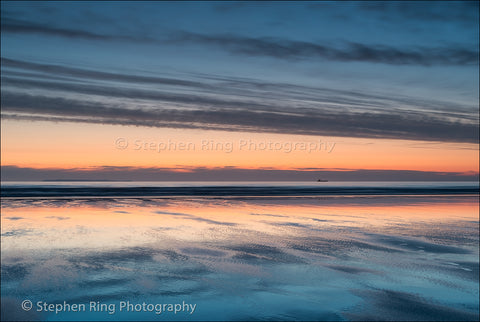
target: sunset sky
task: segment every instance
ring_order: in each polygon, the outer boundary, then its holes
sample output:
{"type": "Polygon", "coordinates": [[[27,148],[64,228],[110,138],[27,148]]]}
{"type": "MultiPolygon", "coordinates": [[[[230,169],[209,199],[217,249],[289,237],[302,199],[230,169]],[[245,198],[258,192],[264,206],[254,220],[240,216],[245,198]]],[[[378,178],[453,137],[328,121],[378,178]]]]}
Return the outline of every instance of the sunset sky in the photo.
{"type": "Polygon", "coordinates": [[[315,180],[319,177],[336,180],[477,180],[479,170],[479,51],[479,7],[476,1],[408,2],[60,2],[23,2],[1,1],[1,150],[2,180],[82,179],[93,180],[315,180]]]}

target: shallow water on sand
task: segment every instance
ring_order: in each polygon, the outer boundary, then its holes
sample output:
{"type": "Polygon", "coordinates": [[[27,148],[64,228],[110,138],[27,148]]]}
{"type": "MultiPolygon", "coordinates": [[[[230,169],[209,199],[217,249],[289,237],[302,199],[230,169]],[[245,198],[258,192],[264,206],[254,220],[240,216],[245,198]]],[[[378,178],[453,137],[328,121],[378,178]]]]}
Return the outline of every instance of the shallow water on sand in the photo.
{"type": "Polygon", "coordinates": [[[478,196],[372,196],[250,197],[206,197],[123,198],[3,199],[1,215],[2,251],[2,319],[39,320],[431,320],[475,320],[479,318],[478,196]],[[182,304],[182,310],[175,313],[163,304],[182,304]],[[22,309],[24,299],[33,302],[29,311],[22,309]],[[54,304],[53,312],[45,305],[54,304]],[[80,305],[75,313],[73,305],[80,305]]]}

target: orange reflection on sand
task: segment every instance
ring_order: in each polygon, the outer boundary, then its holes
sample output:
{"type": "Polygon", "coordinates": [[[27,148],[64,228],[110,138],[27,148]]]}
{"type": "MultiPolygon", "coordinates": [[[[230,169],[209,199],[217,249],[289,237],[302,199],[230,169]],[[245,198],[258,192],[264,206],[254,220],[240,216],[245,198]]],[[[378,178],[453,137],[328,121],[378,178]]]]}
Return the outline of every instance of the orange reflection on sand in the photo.
{"type": "Polygon", "coordinates": [[[367,198],[354,201],[348,198],[310,198],[289,200],[273,200],[261,199],[248,201],[232,199],[217,200],[201,199],[182,199],[145,205],[126,205],[121,207],[115,206],[115,202],[101,202],[91,205],[71,205],[67,202],[58,206],[27,206],[15,208],[2,207],[2,250],[65,248],[93,248],[104,247],[117,248],[159,243],[165,244],[172,240],[199,241],[205,242],[220,239],[248,238],[250,242],[255,242],[255,231],[273,235],[290,234],[304,234],[310,229],[329,228],[333,231],[338,227],[381,227],[397,223],[430,222],[441,222],[469,220],[478,220],[479,207],[476,199],[455,201],[455,197],[442,197],[444,201],[430,202],[402,202],[402,197],[384,197],[384,203],[381,197],[367,198]]]}

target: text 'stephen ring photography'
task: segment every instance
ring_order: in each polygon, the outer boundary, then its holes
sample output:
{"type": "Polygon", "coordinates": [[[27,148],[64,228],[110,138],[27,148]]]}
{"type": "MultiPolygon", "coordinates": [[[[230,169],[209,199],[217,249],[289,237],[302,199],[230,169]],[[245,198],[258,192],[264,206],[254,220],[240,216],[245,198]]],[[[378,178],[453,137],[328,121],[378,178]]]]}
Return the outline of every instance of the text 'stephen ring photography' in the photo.
{"type": "Polygon", "coordinates": [[[1,321],[479,321],[479,1],[1,1],[1,321]]]}

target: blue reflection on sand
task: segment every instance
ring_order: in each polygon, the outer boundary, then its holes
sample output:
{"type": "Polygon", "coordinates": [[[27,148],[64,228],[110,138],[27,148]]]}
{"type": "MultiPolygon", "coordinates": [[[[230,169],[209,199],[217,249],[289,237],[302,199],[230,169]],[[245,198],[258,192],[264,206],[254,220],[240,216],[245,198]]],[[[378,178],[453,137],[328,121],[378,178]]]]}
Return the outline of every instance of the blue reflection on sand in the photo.
{"type": "Polygon", "coordinates": [[[453,196],[439,200],[432,197],[383,197],[360,198],[287,198],[282,200],[265,198],[172,198],[28,200],[11,199],[3,204],[2,227],[2,320],[332,320],[479,320],[478,219],[478,198],[453,196]],[[164,312],[160,315],[150,312],[52,312],[23,311],[20,306],[24,299],[54,303],[88,303],[92,301],[118,305],[119,301],[128,300],[135,303],[195,303],[197,308],[194,314],[164,312]],[[442,207],[441,201],[462,210],[462,215],[436,216],[435,211],[442,207]],[[422,210],[402,216],[400,211],[381,217],[393,207],[406,207],[411,211],[422,210]],[[95,208],[102,224],[81,218],[95,208]],[[114,226],[120,220],[126,220],[126,226],[114,226]]]}

